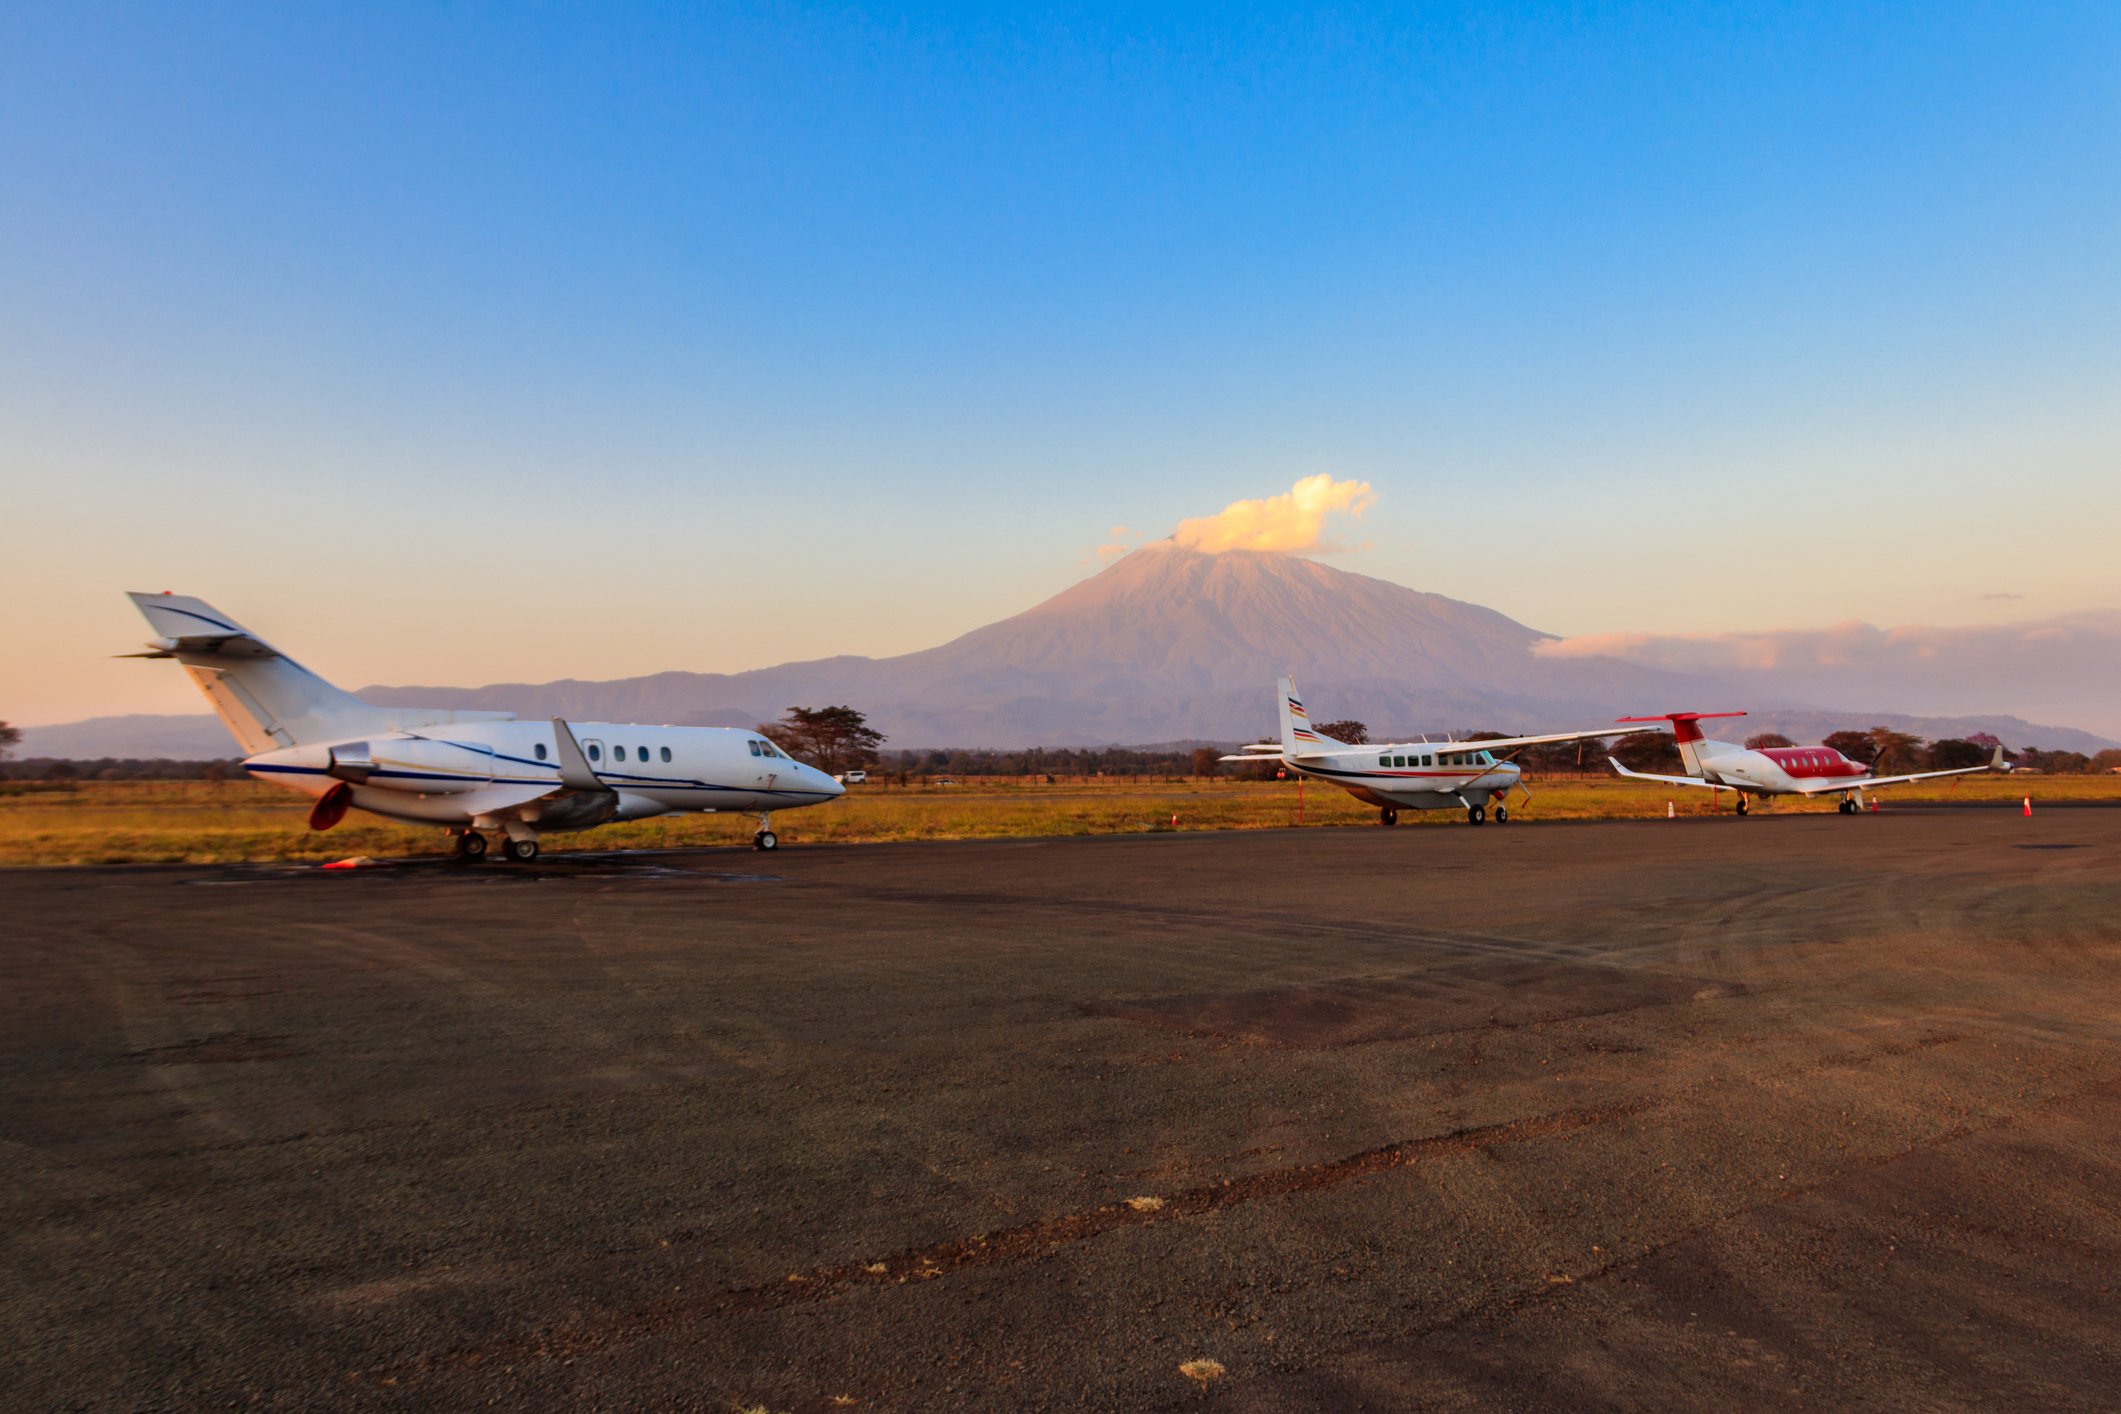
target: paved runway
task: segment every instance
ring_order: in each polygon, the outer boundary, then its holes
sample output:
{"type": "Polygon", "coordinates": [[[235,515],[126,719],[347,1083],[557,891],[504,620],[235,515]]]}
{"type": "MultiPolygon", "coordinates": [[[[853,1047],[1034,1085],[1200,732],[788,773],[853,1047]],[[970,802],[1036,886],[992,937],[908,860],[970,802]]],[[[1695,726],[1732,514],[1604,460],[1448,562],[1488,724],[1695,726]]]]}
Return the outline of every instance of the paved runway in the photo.
{"type": "Polygon", "coordinates": [[[17,1407],[107,1409],[235,1404],[833,1409],[1632,1407],[1775,1401],[1815,1405],[2112,1407],[2121,1353],[2121,812],[1922,811],[1887,814],[1387,831],[1378,829],[552,858],[532,868],[433,863],[344,874],[289,867],[107,869],[0,874],[0,1123],[8,1157],[0,1295],[0,1384],[17,1407]]]}

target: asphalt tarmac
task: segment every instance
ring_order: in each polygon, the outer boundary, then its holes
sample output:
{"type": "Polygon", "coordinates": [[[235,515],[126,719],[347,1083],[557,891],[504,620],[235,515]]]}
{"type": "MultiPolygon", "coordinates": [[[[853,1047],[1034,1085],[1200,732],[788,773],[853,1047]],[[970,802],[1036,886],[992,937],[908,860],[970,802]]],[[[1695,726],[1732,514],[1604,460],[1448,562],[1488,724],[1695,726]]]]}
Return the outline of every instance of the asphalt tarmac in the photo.
{"type": "Polygon", "coordinates": [[[867,1409],[1627,1408],[1732,1405],[2113,1408],[2121,1366],[2121,812],[1902,811],[1871,815],[1150,836],[1075,840],[548,857],[537,865],[78,869],[0,874],[1,1405],[27,1409],[273,1406],[867,1409]]]}

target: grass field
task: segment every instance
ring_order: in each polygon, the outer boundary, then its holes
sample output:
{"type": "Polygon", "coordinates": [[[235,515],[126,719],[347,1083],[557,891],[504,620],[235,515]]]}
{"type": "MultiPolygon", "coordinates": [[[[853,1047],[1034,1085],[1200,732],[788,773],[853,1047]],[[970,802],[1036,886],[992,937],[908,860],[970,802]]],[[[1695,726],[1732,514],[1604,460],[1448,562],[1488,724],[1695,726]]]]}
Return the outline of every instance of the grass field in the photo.
{"type": "MultiPolygon", "coordinates": [[[[1322,827],[1375,826],[1377,811],[1328,786],[1223,780],[972,780],[959,785],[854,786],[840,802],[778,815],[775,826],[785,843],[902,841],[1276,828],[1302,824],[1322,827]]],[[[170,781],[0,785],[0,866],[175,862],[207,863],[432,854],[448,850],[444,832],[389,824],[357,812],[329,833],[306,829],[307,799],[253,782],[170,781]]],[[[1703,792],[1591,777],[1533,780],[1531,797],[1512,800],[1513,827],[1545,820],[1660,817],[1670,801],[1684,814],[1730,809],[1728,797],[1713,801],[1703,792]]],[[[552,848],[600,850],[746,844],[756,824],[752,815],[684,815],[550,837],[552,848]]],[[[1939,799],[2010,801],[2121,800],[2121,776],[1970,777],[1887,792],[1885,802],[1939,799]]],[[[1463,826],[1461,811],[1403,812],[1402,826],[1463,826]]],[[[1770,813],[1833,810],[1830,798],[1805,802],[1779,801],[1760,808],[1770,813]]]]}

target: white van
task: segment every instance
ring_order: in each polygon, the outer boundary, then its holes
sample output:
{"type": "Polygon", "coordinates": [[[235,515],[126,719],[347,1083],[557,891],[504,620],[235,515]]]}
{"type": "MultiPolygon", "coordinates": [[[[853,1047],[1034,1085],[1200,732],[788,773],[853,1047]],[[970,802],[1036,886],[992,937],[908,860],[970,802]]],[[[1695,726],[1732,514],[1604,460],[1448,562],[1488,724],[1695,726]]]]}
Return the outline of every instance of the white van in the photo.
{"type": "Polygon", "coordinates": [[[867,783],[867,774],[865,770],[851,770],[846,772],[838,778],[843,784],[856,784],[867,783]]]}

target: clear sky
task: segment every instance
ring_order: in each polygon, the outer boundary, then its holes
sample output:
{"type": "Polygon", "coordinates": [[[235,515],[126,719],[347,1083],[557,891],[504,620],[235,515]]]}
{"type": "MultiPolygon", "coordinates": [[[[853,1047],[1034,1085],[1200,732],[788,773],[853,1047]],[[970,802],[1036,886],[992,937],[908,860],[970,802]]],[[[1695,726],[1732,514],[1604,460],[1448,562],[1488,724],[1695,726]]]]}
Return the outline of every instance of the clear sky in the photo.
{"type": "Polygon", "coordinates": [[[107,712],[197,710],[178,674],[100,659],[143,636],[120,590],[172,588],[209,598],[345,683],[598,677],[916,649],[1019,609],[1089,573],[1115,524],[1151,535],[1318,474],[1370,483],[1375,497],[1335,564],[1486,604],[1563,636],[1978,623],[2121,607],[2121,6],[1429,4],[1386,11],[866,9],[699,5],[17,5],[0,9],[0,467],[7,513],[0,716],[29,724],[107,712]]]}

